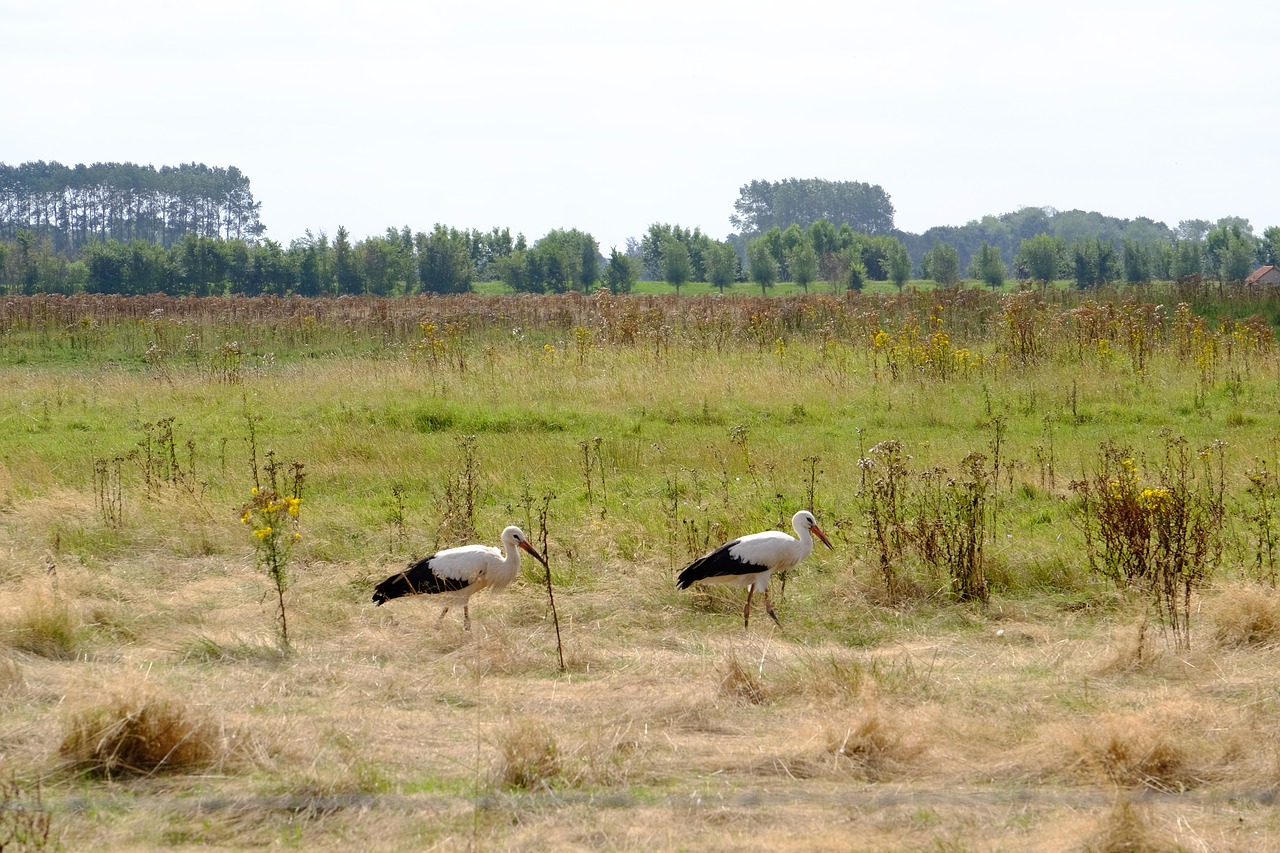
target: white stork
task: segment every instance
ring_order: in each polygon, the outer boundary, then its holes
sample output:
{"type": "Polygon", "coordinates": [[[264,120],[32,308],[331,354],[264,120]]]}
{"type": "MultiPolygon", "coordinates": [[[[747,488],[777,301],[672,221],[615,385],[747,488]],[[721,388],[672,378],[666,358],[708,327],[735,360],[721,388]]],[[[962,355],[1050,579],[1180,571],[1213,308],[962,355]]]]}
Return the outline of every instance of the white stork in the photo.
{"type": "Polygon", "coordinates": [[[684,589],[696,582],[746,587],[748,591],[744,615],[744,627],[748,627],[752,594],[759,589],[763,590],[768,614],[781,627],[773,607],[768,585],[772,573],[785,571],[795,566],[813,551],[813,533],[831,550],[832,545],[818,526],[812,513],[802,509],[793,516],[792,523],[798,539],[778,531],[768,531],[747,535],[726,543],[688,565],[678,577],[677,589],[684,589]]]}
{"type": "Polygon", "coordinates": [[[450,607],[460,602],[463,607],[465,630],[470,631],[468,600],[474,594],[486,588],[503,589],[517,576],[520,564],[520,550],[525,550],[545,566],[547,561],[531,546],[522,530],[516,526],[508,526],[501,534],[502,550],[489,546],[475,544],[446,549],[411,564],[408,568],[389,577],[376,586],[372,600],[379,606],[388,600],[404,596],[424,594],[439,596],[445,605],[440,618],[444,617],[450,607]]]}

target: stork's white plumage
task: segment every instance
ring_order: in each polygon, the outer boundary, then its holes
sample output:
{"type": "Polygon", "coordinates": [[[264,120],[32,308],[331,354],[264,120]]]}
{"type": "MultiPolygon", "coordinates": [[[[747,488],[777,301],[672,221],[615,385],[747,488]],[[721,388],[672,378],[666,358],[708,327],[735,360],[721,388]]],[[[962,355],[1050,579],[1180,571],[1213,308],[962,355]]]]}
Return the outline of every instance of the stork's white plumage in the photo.
{"type": "Polygon", "coordinates": [[[812,552],[814,534],[831,550],[833,546],[818,526],[812,513],[802,509],[793,516],[792,523],[798,539],[779,531],[768,531],[752,534],[730,541],[688,565],[680,574],[677,583],[678,589],[685,589],[695,582],[746,587],[748,591],[744,614],[744,627],[748,627],[751,601],[754,591],[763,590],[768,614],[781,628],[772,603],[768,585],[771,575],[794,567],[812,552]]]}
{"type": "Polygon", "coordinates": [[[385,579],[375,589],[372,600],[379,606],[389,600],[403,596],[424,595],[438,596],[445,603],[441,618],[447,613],[450,606],[462,603],[465,630],[470,630],[468,601],[471,596],[485,588],[504,589],[519,572],[521,550],[528,552],[545,566],[547,562],[530,544],[522,530],[515,525],[503,529],[501,537],[502,549],[476,544],[447,549],[417,561],[404,570],[385,579]]]}

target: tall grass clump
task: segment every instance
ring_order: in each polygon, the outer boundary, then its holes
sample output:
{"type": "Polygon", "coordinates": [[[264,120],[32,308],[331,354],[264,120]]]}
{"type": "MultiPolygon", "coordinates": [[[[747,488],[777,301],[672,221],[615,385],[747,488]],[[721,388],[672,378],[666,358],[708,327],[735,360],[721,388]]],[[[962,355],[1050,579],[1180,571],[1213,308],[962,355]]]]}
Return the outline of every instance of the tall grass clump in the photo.
{"type": "Polygon", "coordinates": [[[64,767],[71,772],[109,779],[130,776],[145,776],[163,772],[186,772],[207,769],[224,756],[219,730],[174,699],[137,694],[117,697],[74,711],[68,718],[58,751],[64,767]]]}
{"type": "Polygon", "coordinates": [[[3,641],[13,649],[53,660],[70,660],[76,657],[81,639],[81,629],[74,611],[61,596],[42,592],[28,596],[16,613],[11,616],[1,628],[3,641]]]}
{"type": "Polygon", "coordinates": [[[532,790],[549,786],[561,773],[561,751],[556,739],[549,729],[541,723],[529,720],[521,720],[500,734],[497,744],[498,751],[497,780],[503,787],[520,790],[532,790]]]}

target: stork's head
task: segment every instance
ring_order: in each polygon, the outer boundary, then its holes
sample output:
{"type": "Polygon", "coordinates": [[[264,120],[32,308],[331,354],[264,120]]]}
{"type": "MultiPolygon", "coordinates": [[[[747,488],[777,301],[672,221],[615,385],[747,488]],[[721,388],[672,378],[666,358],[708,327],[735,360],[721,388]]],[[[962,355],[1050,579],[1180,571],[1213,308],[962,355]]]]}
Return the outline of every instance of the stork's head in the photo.
{"type": "Polygon", "coordinates": [[[823,542],[829,549],[834,550],[830,542],[822,531],[818,526],[815,518],[812,513],[806,510],[802,510],[793,515],[793,527],[799,535],[806,531],[810,532],[823,542]]]}
{"type": "Polygon", "coordinates": [[[545,566],[547,566],[547,562],[531,545],[521,528],[513,525],[504,529],[501,538],[505,550],[516,547],[526,551],[545,566]]]}

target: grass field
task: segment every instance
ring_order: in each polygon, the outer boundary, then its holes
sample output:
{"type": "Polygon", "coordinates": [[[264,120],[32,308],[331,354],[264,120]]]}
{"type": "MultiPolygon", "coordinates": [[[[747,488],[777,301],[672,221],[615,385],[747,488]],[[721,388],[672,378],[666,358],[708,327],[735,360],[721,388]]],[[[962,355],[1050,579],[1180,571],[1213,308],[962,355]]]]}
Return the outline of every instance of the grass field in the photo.
{"type": "Polygon", "coordinates": [[[1275,592],[1280,374],[1268,292],[1165,286],[1110,293],[942,291],[790,297],[663,295],[300,300],[4,299],[0,311],[0,843],[6,849],[966,850],[1280,850],[1279,598],[1275,592]],[[510,589],[472,599],[470,632],[432,601],[402,598],[374,608],[371,587],[415,557],[468,541],[491,543],[513,522],[550,558],[556,613],[537,562],[510,589]],[[782,630],[758,608],[744,631],[741,590],[674,588],[681,566],[739,533],[777,528],[808,506],[833,542],[773,586],[782,630]],[[242,520],[274,480],[280,494],[300,492],[298,518],[276,517],[300,538],[287,557],[286,643],[256,519],[242,520]]]}

